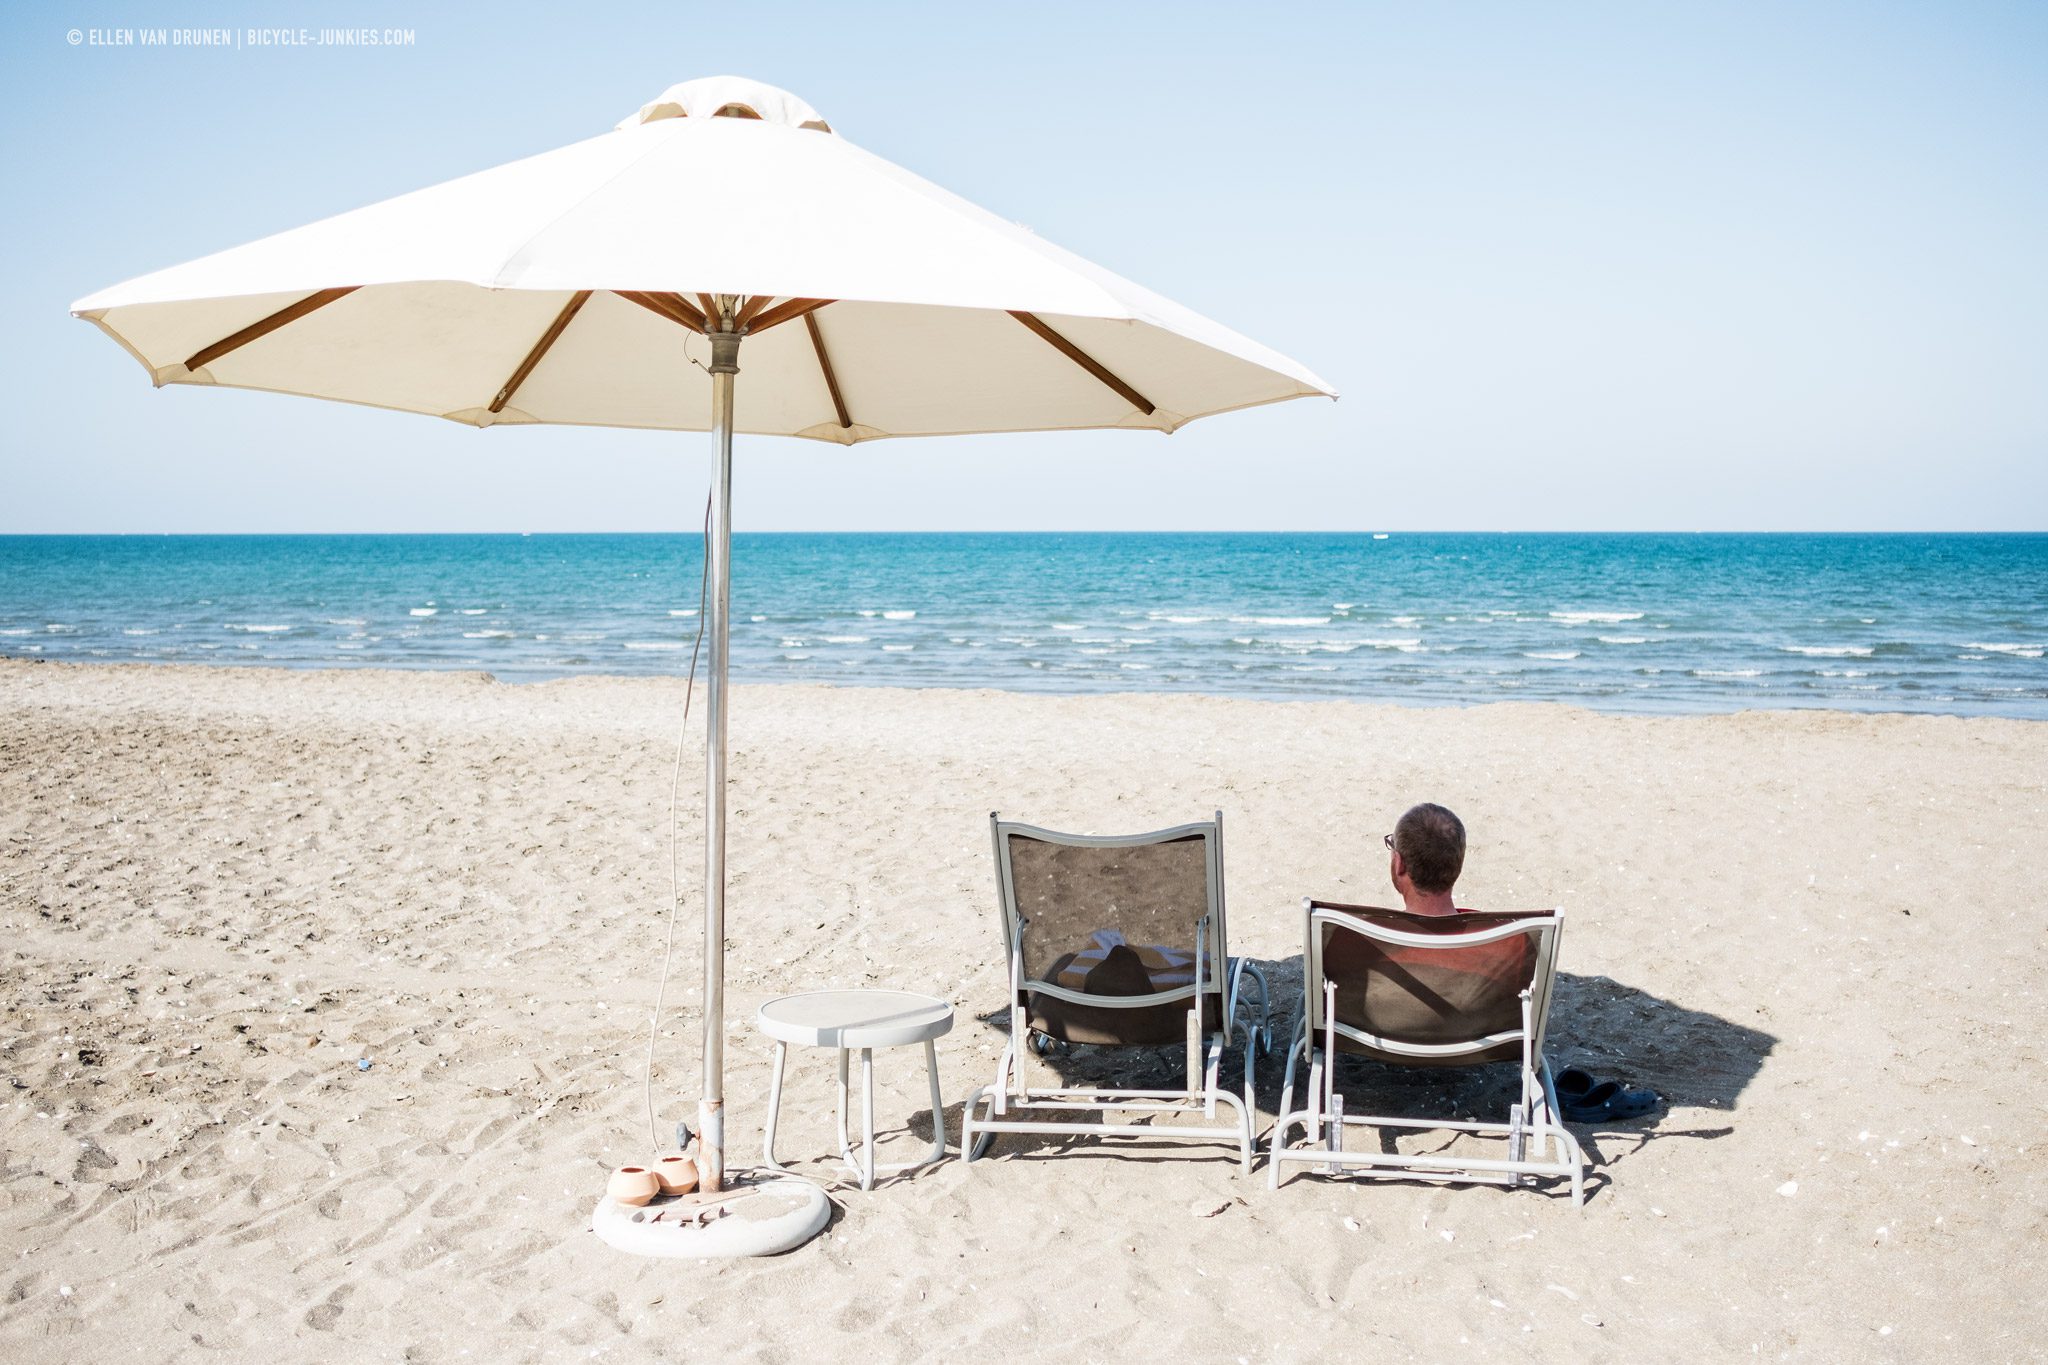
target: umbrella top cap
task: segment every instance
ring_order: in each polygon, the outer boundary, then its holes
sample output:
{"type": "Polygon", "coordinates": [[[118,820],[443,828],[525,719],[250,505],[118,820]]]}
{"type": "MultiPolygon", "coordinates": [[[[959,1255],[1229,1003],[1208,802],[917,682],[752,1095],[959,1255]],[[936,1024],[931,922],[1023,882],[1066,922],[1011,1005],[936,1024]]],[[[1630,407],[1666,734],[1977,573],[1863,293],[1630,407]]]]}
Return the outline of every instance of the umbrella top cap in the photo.
{"type": "Polygon", "coordinates": [[[832,134],[830,126],[810,105],[788,91],[738,76],[714,76],[676,84],[615,126],[621,130],[664,119],[729,117],[755,120],[832,134]]]}

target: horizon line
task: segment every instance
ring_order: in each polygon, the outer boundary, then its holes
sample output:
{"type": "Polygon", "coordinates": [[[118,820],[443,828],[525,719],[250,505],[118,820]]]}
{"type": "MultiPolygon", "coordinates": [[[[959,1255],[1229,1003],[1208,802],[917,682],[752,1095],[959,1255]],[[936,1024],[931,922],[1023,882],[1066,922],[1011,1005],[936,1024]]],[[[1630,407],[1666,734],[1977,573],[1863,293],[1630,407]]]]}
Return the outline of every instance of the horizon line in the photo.
{"type": "MultiPolygon", "coordinates": [[[[1389,529],[1221,528],[1028,528],[996,529],[867,528],[863,529],[818,527],[732,531],[735,536],[809,535],[865,536],[954,535],[1013,536],[1079,535],[1106,536],[1203,536],[1254,535],[1295,536],[1580,535],[1649,536],[1868,536],[1891,535],[1963,536],[2048,535],[2048,528],[1878,528],[1856,529],[1783,528],[1464,528],[1389,529]]],[[[360,530],[0,531],[0,539],[119,538],[157,538],[452,536],[527,538],[546,536],[688,536],[702,533],[689,528],[653,530],[360,530]]]]}

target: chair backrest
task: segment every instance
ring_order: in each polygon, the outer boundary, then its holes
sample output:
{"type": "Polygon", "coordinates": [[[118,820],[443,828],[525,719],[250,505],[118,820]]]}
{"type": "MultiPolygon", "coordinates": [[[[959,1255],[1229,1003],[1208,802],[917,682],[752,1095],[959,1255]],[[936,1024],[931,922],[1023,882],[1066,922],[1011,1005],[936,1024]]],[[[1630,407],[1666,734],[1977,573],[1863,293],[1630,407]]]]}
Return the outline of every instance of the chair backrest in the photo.
{"type": "Polygon", "coordinates": [[[1411,1065],[1467,1065],[1518,1058],[1541,1050],[1554,978],[1563,910],[1534,913],[1463,913],[1452,916],[1424,916],[1398,910],[1305,900],[1305,977],[1309,1025],[1316,1038],[1326,1036],[1325,982],[1335,985],[1334,1038],[1339,1049],[1411,1065]]]}
{"type": "Polygon", "coordinates": [[[1059,832],[991,817],[1005,953],[1016,972],[1019,997],[1029,997],[1032,1027],[1072,1041],[1144,1044],[1174,1042],[1184,1037],[1186,1011],[1197,1007],[1198,978],[1205,1031],[1230,1028],[1221,1006],[1226,969],[1220,812],[1210,821],[1128,836],[1088,836],[1059,832]]]}

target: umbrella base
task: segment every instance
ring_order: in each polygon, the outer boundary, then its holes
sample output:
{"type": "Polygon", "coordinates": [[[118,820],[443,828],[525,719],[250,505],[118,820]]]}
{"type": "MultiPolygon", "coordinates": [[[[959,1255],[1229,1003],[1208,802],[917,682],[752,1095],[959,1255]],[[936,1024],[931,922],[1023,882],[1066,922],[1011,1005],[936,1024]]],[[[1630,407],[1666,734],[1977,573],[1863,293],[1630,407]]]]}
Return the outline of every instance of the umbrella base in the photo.
{"type": "Polygon", "coordinates": [[[695,1194],[660,1198],[642,1208],[623,1205],[606,1196],[593,1214],[592,1229],[609,1247],[631,1254],[672,1259],[721,1259],[775,1255],[794,1249],[815,1237],[829,1223],[831,1204],[820,1187],[801,1179],[781,1177],[751,1181],[745,1174],[728,1173],[728,1188],[719,1195],[695,1194]]]}

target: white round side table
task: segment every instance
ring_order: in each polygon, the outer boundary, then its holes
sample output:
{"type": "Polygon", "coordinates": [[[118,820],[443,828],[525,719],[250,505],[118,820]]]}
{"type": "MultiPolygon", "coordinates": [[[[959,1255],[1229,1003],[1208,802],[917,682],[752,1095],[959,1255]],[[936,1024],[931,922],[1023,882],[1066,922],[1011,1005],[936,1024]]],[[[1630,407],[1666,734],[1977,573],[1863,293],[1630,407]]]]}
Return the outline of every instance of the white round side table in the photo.
{"type": "Polygon", "coordinates": [[[934,1132],[931,1153],[922,1160],[879,1168],[883,1174],[909,1170],[944,1158],[946,1138],[934,1040],[951,1030],[954,1010],[948,1002],[921,994],[891,990],[848,989],[810,992],[775,998],[762,1005],[756,1017],[760,1030],[777,1041],[763,1148],[765,1164],[779,1171],[774,1148],[786,1053],[789,1045],[836,1049],[838,1066],[837,1131],[841,1157],[865,1191],[872,1188],[876,1174],[872,1051],[876,1049],[923,1043],[929,1083],[934,1132]],[[858,1160],[851,1146],[847,1125],[849,1051],[860,1051],[862,1076],[863,1142],[858,1160]]]}

